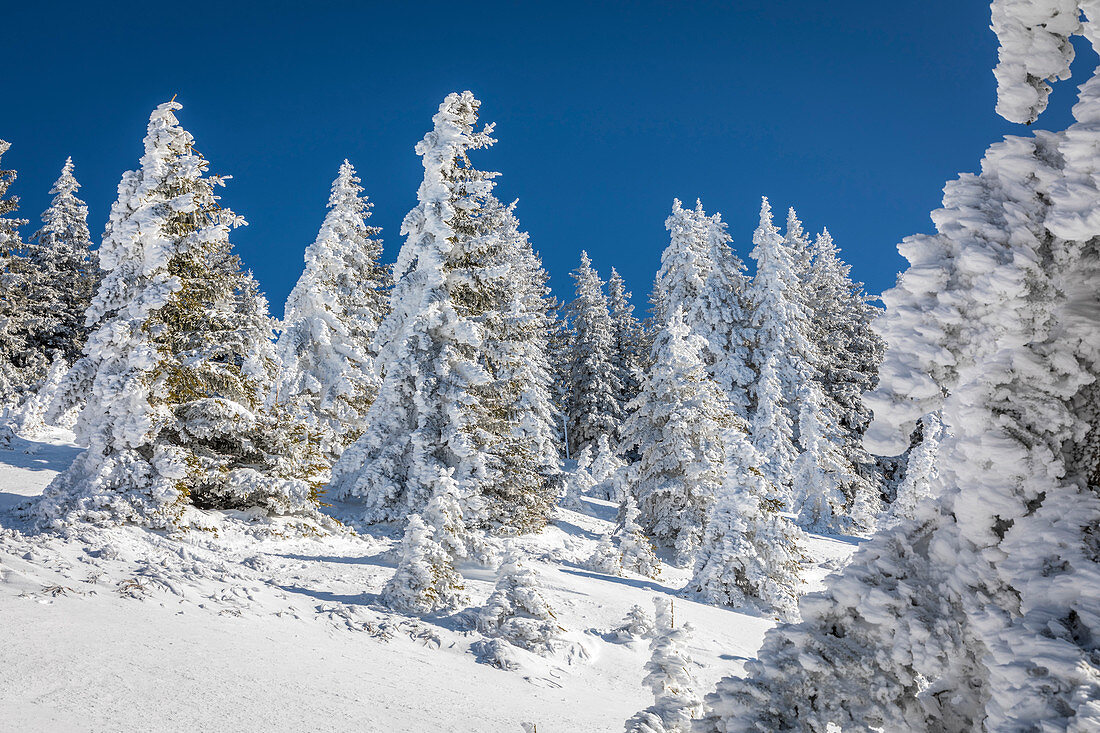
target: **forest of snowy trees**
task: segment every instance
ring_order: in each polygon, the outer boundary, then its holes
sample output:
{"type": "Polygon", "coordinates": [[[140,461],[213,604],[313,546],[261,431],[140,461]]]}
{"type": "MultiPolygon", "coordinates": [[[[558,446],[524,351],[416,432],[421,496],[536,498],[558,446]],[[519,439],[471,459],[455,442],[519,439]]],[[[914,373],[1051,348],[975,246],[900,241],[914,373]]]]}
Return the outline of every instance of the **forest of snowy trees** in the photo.
{"type": "MultiPolygon", "coordinates": [[[[496,570],[496,591],[468,614],[487,661],[510,670],[515,648],[544,654],[564,645],[564,629],[513,544],[553,523],[556,509],[596,496],[618,504],[616,523],[586,564],[592,572],[657,578],[663,562],[691,571],[682,596],[779,620],[743,677],[729,676],[707,695],[696,687],[687,650],[691,626],[675,624],[665,600],[652,620],[637,606],[621,632],[651,639],[646,681],[656,701],[625,724],[635,732],[830,730],[1100,730],[1100,195],[1100,78],[1083,84],[1070,129],[1009,138],[989,148],[979,172],[948,184],[934,234],[910,237],[899,248],[910,264],[880,301],[855,281],[828,229],[809,234],[793,207],[778,217],[765,197],[744,263],[721,215],[675,199],[664,223],[669,237],[645,307],[639,309],[620,274],[579,252],[572,294],[554,296],[537,250],[520,223],[518,206],[496,198],[496,173],[476,167],[495,136],[472,92],[448,94],[415,150],[424,167],[416,205],[402,222],[397,260],[388,264],[360,175],[346,159],[338,168],[316,239],[305,250],[303,271],[278,318],[231,240],[245,219],[222,203],[227,180],[199,153],[172,100],[153,109],[138,164],[122,176],[103,236],[94,245],[73,160],[65,160],[40,227],[28,237],[11,170],[0,173],[0,443],[54,426],[71,429],[85,451],[22,511],[40,532],[125,523],[172,534],[200,528],[198,511],[236,511],[255,523],[279,516],[312,533],[389,523],[401,534],[393,574],[379,596],[393,611],[418,616],[470,608],[459,565],[472,563],[496,570]],[[847,567],[805,598],[801,564],[808,533],[867,538],[847,567]]],[[[992,20],[1001,43],[998,113],[1029,124],[1043,111],[1052,80],[1068,77],[1075,34],[1097,45],[1100,4],[1092,0],[996,0],[992,20]]]]}

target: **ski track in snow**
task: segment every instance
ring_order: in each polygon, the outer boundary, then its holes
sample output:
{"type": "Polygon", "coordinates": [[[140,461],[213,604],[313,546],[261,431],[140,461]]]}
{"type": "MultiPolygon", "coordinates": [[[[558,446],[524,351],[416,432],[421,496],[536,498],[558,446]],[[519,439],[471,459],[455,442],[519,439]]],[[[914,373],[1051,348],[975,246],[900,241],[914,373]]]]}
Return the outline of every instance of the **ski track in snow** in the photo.
{"type": "MultiPolygon", "coordinates": [[[[535,723],[540,733],[622,731],[623,721],[653,701],[641,682],[649,655],[648,642],[613,643],[604,638],[636,603],[651,613],[654,594],[675,595],[691,572],[666,565],[661,579],[608,577],[582,567],[614,515],[608,502],[585,498],[586,513],[559,509],[556,522],[540,534],[516,541],[543,579],[545,595],[568,633],[568,644],[548,659],[515,649],[523,667],[506,672],[479,662],[470,645],[481,639],[465,613],[419,619],[393,614],[379,604],[377,594],[394,567],[390,552],[400,535],[393,527],[306,537],[278,533],[278,523],[252,527],[243,519],[210,512],[210,529],[172,538],[136,527],[74,528],[66,536],[26,533],[17,507],[35,495],[79,453],[68,432],[55,430],[34,441],[16,439],[0,456],[0,729],[25,732],[147,730],[170,731],[521,731],[523,722],[535,723]]],[[[690,621],[696,628],[690,647],[703,694],[754,655],[773,620],[675,598],[676,624],[690,621]]],[[[855,539],[811,536],[806,576],[811,589],[852,554],[855,539]]],[[[462,567],[475,606],[491,594],[496,575],[490,568],[462,567]]]]}

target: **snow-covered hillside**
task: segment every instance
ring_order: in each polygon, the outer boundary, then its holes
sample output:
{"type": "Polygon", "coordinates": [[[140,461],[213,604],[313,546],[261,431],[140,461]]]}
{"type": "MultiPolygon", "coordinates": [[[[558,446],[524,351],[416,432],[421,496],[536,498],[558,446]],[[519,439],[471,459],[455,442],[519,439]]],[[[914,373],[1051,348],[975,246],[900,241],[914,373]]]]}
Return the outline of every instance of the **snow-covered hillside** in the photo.
{"type": "MultiPolygon", "coordinates": [[[[80,452],[66,432],[55,429],[39,442],[16,439],[0,456],[0,728],[19,731],[204,730],[523,731],[522,723],[535,723],[539,732],[620,731],[626,719],[653,701],[641,682],[650,647],[645,639],[623,643],[613,632],[635,603],[651,613],[653,595],[673,597],[676,625],[689,622],[696,628],[689,648],[702,694],[753,656],[773,620],[681,599],[676,595],[691,573],[665,565],[660,579],[606,576],[582,567],[614,520],[614,505],[585,497],[578,512],[560,508],[546,530],[512,541],[540,576],[546,597],[565,632],[561,649],[549,659],[515,649],[521,668],[507,672],[479,660],[473,612],[417,618],[395,615],[378,602],[378,592],[392,572],[399,529],[382,525],[356,533],[347,529],[313,536],[279,532],[278,520],[252,524],[245,513],[209,512],[209,529],[174,538],[134,526],[104,528],[76,525],[65,536],[24,534],[17,506],[36,494],[80,452]]],[[[810,536],[807,576],[814,587],[855,548],[847,540],[810,536]]],[[[492,568],[460,567],[475,609],[491,594],[496,576],[492,568]]]]}

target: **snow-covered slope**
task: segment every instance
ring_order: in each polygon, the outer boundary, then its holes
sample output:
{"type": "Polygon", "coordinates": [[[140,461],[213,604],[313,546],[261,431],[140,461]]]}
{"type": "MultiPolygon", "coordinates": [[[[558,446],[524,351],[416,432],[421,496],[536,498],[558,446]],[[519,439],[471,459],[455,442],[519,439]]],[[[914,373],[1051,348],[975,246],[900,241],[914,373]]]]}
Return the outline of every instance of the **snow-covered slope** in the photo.
{"type": "MultiPolygon", "coordinates": [[[[521,669],[507,672],[478,661],[471,612],[419,619],[392,614],[378,602],[378,592],[392,571],[396,527],[303,537],[267,524],[252,524],[246,515],[209,514],[209,528],[176,539],[134,527],[73,530],[66,537],[28,533],[16,506],[35,494],[79,452],[65,432],[55,431],[39,442],[17,440],[0,454],[0,726],[19,731],[202,730],[523,731],[521,723],[536,723],[539,733],[621,731],[624,720],[653,701],[641,684],[648,642],[616,643],[611,633],[634,603],[651,610],[653,595],[675,596],[689,574],[667,566],[660,580],[604,576],[581,567],[615,517],[612,505],[585,498],[582,512],[558,510],[554,523],[542,533],[515,541],[543,581],[545,594],[566,632],[566,645],[551,659],[517,650],[521,669]]],[[[754,654],[772,620],[675,598],[676,624],[690,621],[696,629],[690,648],[704,692],[754,654]]],[[[813,537],[810,551],[817,564],[806,569],[813,585],[847,558],[854,546],[848,540],[813,537]]],[[[489,597],[495,578],[492,569],[461,568],[475,606],[489,597]]]]}

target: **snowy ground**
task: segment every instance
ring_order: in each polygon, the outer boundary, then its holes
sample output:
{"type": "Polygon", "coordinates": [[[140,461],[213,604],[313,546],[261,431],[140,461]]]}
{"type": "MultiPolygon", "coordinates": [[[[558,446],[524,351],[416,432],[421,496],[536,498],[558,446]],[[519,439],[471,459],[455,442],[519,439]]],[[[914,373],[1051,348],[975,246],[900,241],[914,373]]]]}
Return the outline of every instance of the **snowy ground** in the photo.
{"type": "MultiPolygon", "coordinates": [[[[540,535],[518,541],[545,581],[545,592],[572,642],[551,660],[523,653],[521,670],[504,671],[480,662],[470,646],[481,639],[463,615],[417,619],[392,614],[379,604],[377,594],[392,568],[393,529],[312,537],[280,536],[277,526],[258,529],[243,519],[210,514],[210,530],[173,539],[133,527],[79,530],[68,537],[23,534],[16,507],[38,493],[79,451],[61,430],[34,442],[18,440],[0,458],[0,729],[24,731],[195,730],[286,731],[522,731],[521,723],[536,723],[539,733],[621,731],[625,719],[653,701],[641,684],[648,643],[616,644],[606,635],[635,603],[651,611],[654,594],[675,595],[689,573],[667,566],[661,580],[607,577],[580,567],[615,514],[611,504],[586,498],[584,513],[561,510],[554,525],[540,535]]],[[[772,620],[676,598],[676,623],[690,622],[697,628],[691,649],[703,692],[754,654],[772,620]]],[[[806,570],[812,586],[849,556],[855,545],[847,539],[814,537],[809,550],[816,564],[806,570]]],[[[488,569],[462,568],[475,605],[490,594],[495,574],[488,569]]]]}

